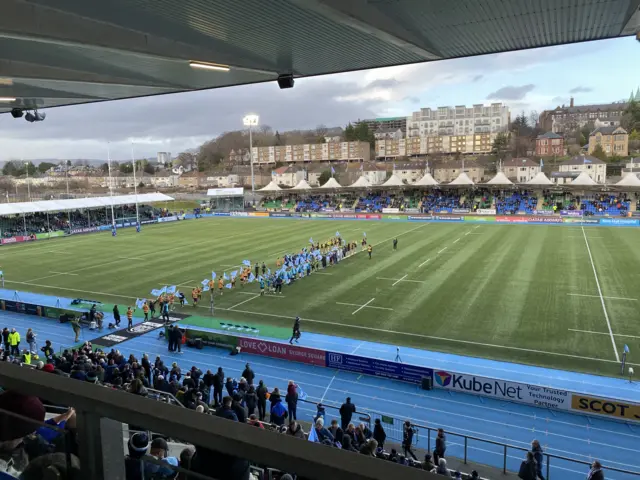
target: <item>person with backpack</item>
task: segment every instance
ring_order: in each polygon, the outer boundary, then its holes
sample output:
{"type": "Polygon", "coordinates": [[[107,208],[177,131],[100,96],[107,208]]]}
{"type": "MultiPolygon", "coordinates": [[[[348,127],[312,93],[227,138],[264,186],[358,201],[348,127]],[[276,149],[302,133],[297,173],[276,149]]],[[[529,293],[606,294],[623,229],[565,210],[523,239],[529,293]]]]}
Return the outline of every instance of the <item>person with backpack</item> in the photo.
{"type": "Polygon", "coordinates": [[[522,462],[519,469],[518,477],[523,480],[537,480],[536,467],[536,462],[533,453],[529,451],[526,455],[526,458],[522,462]]]}

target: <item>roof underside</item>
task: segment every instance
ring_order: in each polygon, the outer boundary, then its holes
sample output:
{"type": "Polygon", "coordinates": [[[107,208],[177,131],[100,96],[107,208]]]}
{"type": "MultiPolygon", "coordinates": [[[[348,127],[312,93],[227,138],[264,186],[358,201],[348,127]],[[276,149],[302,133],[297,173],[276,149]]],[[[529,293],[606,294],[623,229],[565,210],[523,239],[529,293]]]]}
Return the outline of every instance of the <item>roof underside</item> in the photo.
{"type": "Polygon", "coordinates": [[[107,2],[89,2],[81,0],[4,0],[0,17],[0,97],[15,97],[17,102],[0,104],[0,112],[8,111],[13,107],[46,107],[235,85],[275,80],[280,72],[306,76],[460,57],[631,35],[640,29],[639,0],[486,0],[388,0],[382,1],[360,0],[245,0],[239,2],[224,0],[114,0],[107,2]],[[230,72],[198,70],[189,67],[190,60],[230,65],[230,72]]]}

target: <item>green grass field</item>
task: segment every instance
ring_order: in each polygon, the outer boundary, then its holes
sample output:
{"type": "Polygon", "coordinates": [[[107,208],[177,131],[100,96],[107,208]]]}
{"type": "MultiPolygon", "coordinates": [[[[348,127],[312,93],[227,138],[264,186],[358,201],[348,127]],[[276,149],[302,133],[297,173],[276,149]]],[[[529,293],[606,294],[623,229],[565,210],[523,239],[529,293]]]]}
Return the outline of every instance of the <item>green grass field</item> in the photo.
{"type": "MultiPolygon", "coordinates": [[[[216,318],[290,327],[294,316],[302,316],[304,330],[489,358],[610,375],[619,374],[612,339],[619,353],[626,342],[633,353],[640,352],[638,311],[640,294],[640,230],[625,228],[447,224],[436,224],[219,218],[150,226],[137,235],[133,229],[121,230],[115,239],[109,233],[87,235],[2,247],[0,261],[7,287],[67,297],[82,297],[127,304],[164,285],[180,284],[189,298],[190,288],[215,271],[219,274],[246,259],[266,262],[273,269],[276,256],[307,246],[309,237],[322,242],[339,231],[346,240],[361,240],[363,230],[375,250],[371,261],[364,252],[284,289],[282,297],[249,295],[258,291],[257,283],[225,293],[216,299],[216,318]],[[399,250],[393,253],[391,239],[399,239],[399,250]]],[[[207,315],[207,307],[197,308],[198,315],[207,315]]]]}

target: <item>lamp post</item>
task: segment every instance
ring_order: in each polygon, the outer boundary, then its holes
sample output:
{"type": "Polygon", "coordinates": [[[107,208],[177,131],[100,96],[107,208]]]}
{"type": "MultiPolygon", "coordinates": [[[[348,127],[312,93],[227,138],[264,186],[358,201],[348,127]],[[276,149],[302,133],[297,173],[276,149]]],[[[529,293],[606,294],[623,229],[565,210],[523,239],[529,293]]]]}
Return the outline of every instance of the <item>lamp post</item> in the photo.
{"type": "Polygon", "coordinates": [[[26,180],[28,192],[28,201],[31,201],[30,191],[29,172],[29,163],[27,160],[25,163],[24,161],[26,172],[26,180]]]}
{"type": "Polygon", "coordinates": [[[139,220],[139,216],[138,195],[137,191],[136,168],[136,162],[134,152],[134,145],[132,141],[131,151],[133,172],[134,186],[135,199],[136,215],[136,225],[138,226],[140,225],[139,220]]]}
{"type": "Polygon", "coordinates": [[[111,204],[112,227],[115,232],[116,225],[114,212],[113,191],[113,185],[111,173],[111,169],[110,148],[110,143],[107,144],[108,152],[108,165],[109,185],[109,189],[111,204]]]}
{"type": "Polygon", "coordinates": [[[255,190],[254,167],[254,162],[252,146],[252,127],[257,126],[259,122],[259,116],[254,114],[250,114],[243,117],[243,122],[244,126],[248,126],[249,130],[250,150],[250,160],[251,176],[251,180],[252,192],[256,191],[255,190]]]}

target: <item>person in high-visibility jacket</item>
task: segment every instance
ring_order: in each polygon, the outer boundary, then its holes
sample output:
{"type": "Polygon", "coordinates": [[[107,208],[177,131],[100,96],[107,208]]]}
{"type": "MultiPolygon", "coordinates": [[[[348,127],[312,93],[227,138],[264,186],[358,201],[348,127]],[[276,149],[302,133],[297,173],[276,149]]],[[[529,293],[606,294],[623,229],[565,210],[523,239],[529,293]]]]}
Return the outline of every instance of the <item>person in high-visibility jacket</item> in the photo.
{"type": "Polygon", "coordinates": [[[148,304],[149,303],[145,301],[143,305],[144,319],[146,321],[149,319],[149,317],[148,319],[150,309],[148,304]]]}
{"type": "Polygon", "coordinates": [[[126,313],[127,318],[128,322],[128,326],[127,329],[130,330],[132,329],[133,325],[133,312],[132,307],[129,306],[126,313]]]}
{"type": "Polygon", "coordinates": [[[12,355],[16,356],[20,354],[19,347],[20,342],[21,340],[20,335],[16,330],[15,328],[12,328],[11,332],[9,335],[9,342],[11,350],[11,355],[12,355]]]}
{"type": "Polygon", "coordinates": [[[23,350],[22,359],[22,363],[29,365],[31,364],[31,358],[32,356],[29,350],[25,349],[23,350]]]}

